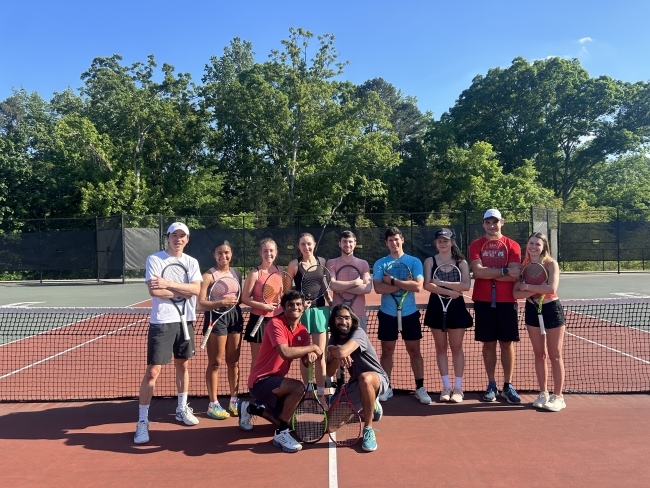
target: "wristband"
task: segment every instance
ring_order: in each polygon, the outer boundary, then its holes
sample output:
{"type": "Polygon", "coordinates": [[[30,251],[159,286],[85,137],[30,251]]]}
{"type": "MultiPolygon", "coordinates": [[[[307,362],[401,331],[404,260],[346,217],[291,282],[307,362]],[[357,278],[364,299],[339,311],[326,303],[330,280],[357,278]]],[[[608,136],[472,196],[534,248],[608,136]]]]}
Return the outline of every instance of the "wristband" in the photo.
{"type": "Polygon", "coordinates": [[[393,278],[391,278],[391,281],[390,283],[393,287],[395,284],[395,279],[393,278]]]}

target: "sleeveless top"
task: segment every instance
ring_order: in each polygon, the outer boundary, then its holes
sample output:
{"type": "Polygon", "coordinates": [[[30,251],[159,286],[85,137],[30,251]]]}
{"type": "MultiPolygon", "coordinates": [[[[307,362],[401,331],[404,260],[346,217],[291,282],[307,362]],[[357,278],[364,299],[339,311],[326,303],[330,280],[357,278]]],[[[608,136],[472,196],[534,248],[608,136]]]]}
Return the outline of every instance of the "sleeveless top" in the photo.
{"type": "MultiPolygon", "coordinates": [[[[303,274],[306,270],[302,267],[302,261],[298,261],[297,271],[294,280],[297,290],[301,290],[301,287],[303,274]]],[[[311,306],[320,307],[326,307],[325,297],[321,297],[314,302],[311,306]]],[[[320,265],[320,259],[316,256],[317,263],[320,265]]],[[[322,275],[322,270],[319,270],[321,273],[322,275]]]]}
{"type": "MultiPolygon", "coordinates": [[[[551,301],[557,299],[558,299],[558,295],[555,293],[544,294],[544,302],[551,301]]],[[[550,274],[549,265],[550,261],[548,261],[542,264],[546,270],[547,274],[551,275],[550,274]]],[[[532,298],[538,301],[541,296],[541,294],[536,294],[531,297],[532,298]]]]}
{"type": "MultiPolygon", "coordinates": [[[[264,270],[257,266],[258,277],[253,286],[252,293],[252,297],[255,301],[263,303],[263,285],[270,274],[276,271],[281,271],[275,264],[268,270],[264,270]]],[[[268,312],[264,310],[255,308],[251,308],[251,313],[258,316],[270,317],[277,316],[283,310],[279,304],[275,310],[268,312]]]]}

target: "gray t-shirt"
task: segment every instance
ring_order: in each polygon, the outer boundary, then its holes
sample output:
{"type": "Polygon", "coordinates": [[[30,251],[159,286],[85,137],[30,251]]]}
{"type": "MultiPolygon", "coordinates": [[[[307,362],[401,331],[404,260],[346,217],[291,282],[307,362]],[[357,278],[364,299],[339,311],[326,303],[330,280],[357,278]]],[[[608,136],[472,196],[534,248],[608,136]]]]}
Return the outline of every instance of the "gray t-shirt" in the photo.
{"type": "Polygon", "coordinates": [[[366,333],[359,327],[348,336],[337,340],[333,337],[330,338],[328,345],[339,346],[344,344],[350,340],[354,341],[360,346],[350,355],[353,361],[352,365],[348,370],[351,377],[350,381],[356,380],[361,373],[371,371],[376,373],[385,379],[386,383],[390,382],[379,361],[377,354],[366,333]]]}

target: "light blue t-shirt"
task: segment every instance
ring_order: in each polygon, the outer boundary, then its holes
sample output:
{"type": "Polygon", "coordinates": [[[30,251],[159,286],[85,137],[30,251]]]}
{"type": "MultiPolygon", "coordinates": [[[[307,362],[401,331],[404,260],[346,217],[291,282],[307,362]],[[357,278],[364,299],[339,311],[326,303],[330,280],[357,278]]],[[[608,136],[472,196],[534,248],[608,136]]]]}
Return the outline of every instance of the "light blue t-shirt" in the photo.
{"type": "MultiPolygon", "coordinates": [[[[387,267],[393,262],[398,261],[407,265],[411,271],[414,280],[418,278],[423,278],[423,267],[421,261],[417,258],[404,253],[400,258],[396,259],[389,255],[375,262],[373,268],[373,280],[381,280],[387,267]]],[[[382,294],[381,301],[380,310],[389,315],[397,317],[397,305],[393,297],[388,294],[382,294]]],[[[415,293],[409,292],[405,298],[402,307],[402,316],[409,316],[417,311],[415,293]]]]}

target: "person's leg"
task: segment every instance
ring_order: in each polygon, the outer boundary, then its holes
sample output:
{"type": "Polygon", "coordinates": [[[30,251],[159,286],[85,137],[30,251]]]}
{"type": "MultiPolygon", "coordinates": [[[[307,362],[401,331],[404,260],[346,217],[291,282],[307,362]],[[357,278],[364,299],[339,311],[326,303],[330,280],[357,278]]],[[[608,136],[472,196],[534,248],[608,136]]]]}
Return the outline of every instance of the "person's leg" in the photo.
{"type": "Polygon", "coordinates": [[[218,374],[224,362],[227,340],[227,336],[214,333],[208,338],[207,348],[206,346],[208,360],[205,377],[209,400],[211,404],[217,403],[218,374]]]}
{"type": "Polygon", "coordinates": [[[447,376],[448,378],[448,361],[447,352],[448,346],[447,333],[440,330],[432,328],[431,330],[433,335],[436,353],[436,359],[440,374],[444,377],[447,376]]]}
{"type": "Polygon", "coordinates": [[[482,353],[485,369],[488,379],[490,383],[496,383],[495,379],[495,375],[497,359],[497,341],[492,341],[490,342],[484,342],[482,348],[482,353]]]}
{"type": "Polygon", "coordinates": [[[459,403],[463,401],[462,382],[465,364],[464,352],[462,347],[465,331],[462,327],[458,329],[448,329],[449,343],[452,355],[452,361],[454,369],[454,386],[450,400],[455,403],[459,403]]]}
{"type": "Polygon", "coordinates": [[[515,349],[513,341],[505,342],[499,341],[501,356],[501,362],[504,374],[504,383],[508,384],[512,382],[512,377],[514,369],[515,359],[515,349]]]}
{"type": "Polygon", "coordinates": [[[148,365],[141,383],[139,391],[139,404],[142,406],[149,405],[153,396],[156,380],[160,373],[161,369],[161,365],[148,365]]]}
{"type": "Polygon", "coordinates": [[[239,362],[241,347],[241,339],[242,337],[240,333],[228,333],[225,350],[226,354],[226,362],[228,370],[228,377],[231,399],[237,397],[239,381],[239,362]]]}
{"type": "Polygon", "coordinates": [[[552,374],[553,375],[554,393],[557,396],[562,396],[565,372],[562,354],[565,326],[561,326],[553,329],[547,329],[548,353],[551,362],[552,374]]]}
{"type": "Polygon", "coordinates": [[[373,415],[376,400],[380,385],[380,380],[378,374],[373,372],[363,372],[358,378],[360,399],[364,415],[364,427],[372,427],[373,415]]]}
{"type": "Polygon", "coordinates": [[[393,367],[393,360],[396,343],[396,341],[385,341],[381,340],[381,353],[380,362],[382,367],[387,374],[390,379],[393,367]]]}
{"type": "MultiPolygon", "coordinates": [[[[315,381],[319,395],[323,395],[322,390],[325,385],[326,357],[324,353],[319,360],[318,358],[314,363],[315,367],[314,369],[315,381]]],[[[327,333],[321,332],[311,334],[312,343],[317,345],[322,351],[326,351],[327,333]]]]}
{"type": "Polygon", "coordinates": [[[420,349],[420,340],[403,340],[408,354],[409,355],[411,368],[415,378],[419,379],[424,377],[424,371],[423,360],[420,349]]]}
{"type": "Polygon", "coordinates": [[[250,342],[251,356],[251,363],[250,370],[252,371],[259,353],[260,347],[261,347],[261,343],[250,342]]]}
{"type": "Polygon", "coordinates": [[[539,327],[527,325],[528,334],[530,339],[534,354],[535,370],[538,382],[540,392],[547,392],[547,353],[545,336],[542,335],[539,327]]]}

